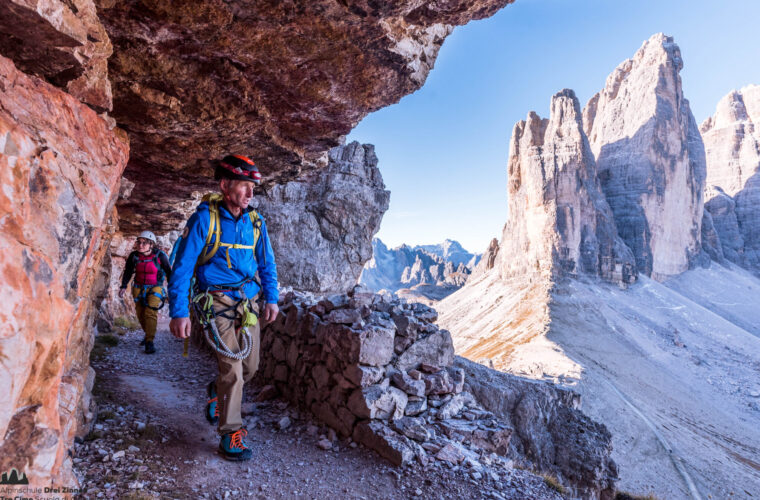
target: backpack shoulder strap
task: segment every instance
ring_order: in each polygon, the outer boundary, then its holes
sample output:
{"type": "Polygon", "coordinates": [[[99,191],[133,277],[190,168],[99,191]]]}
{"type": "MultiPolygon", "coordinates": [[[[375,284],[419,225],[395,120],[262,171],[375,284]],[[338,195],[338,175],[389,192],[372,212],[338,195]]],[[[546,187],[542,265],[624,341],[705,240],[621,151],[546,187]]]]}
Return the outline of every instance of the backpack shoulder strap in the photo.
{"type": "Polygon", "coordinates": [[[251,210],[248,214],[252,223],[253,227],[253,243],[254,253],[258,242],[261,232],[262,221],[260,216],[257,211],[251,210]]]}
{"type": "Polygon", "coordinates": [[[221,243],[221,227],[219,219],[219,201],[222,199],[220,194],[216,193],[204,196],[203,200],[208,202],[210,221],[203,252],[200,256],[196,265],[199,266],[206,264],[216,253],[221,243]],[[209,249],[208,247],[215,236],[214,245],[209,249]]]}

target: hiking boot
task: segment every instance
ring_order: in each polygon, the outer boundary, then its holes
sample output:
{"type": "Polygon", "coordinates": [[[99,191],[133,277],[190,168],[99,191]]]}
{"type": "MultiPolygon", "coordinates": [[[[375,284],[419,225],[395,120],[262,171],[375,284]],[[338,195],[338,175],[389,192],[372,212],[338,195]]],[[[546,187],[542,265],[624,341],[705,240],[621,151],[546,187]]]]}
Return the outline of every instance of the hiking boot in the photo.
{"type": "Polygon", "coordinates": [[[252,458],[252,452],[243,440],[247,434],[246,430],[241,428],[237,431],[223,435],[220,441],[219,450],[225,459],[233,461],[244,461],[252,458]]]}
{"type": "Polygon", "coordinates": [[[147,339],[145,336],[139,344],[141,346],[145,346],[147,341],[147,339]]]}
{"type": "Polygon", "coordinates": [[[219,419],[219,410],[218,399],[215,387],[215,382],[213,381],[208,384],[207,389],[207,393],[210,399],[208,400],[204,411],[205,417],[210,424],[216,425],[219,419]]]}
{"type": "Polygon", "coordinates": [[[145,344],[145,353],[148,354],[152,354],[156,352],[155,346],[153,341],[146,341],[145,344]]]}

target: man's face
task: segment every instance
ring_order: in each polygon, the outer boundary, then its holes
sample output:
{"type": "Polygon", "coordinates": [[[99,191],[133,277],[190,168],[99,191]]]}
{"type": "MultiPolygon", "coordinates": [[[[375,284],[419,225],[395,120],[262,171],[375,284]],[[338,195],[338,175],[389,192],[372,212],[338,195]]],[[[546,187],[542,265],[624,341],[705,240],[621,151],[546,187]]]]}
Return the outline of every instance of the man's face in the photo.
{"type": "Polygon", "coordinates": [[[220,184],[220,187],[226,201],[230,208],[238,208],[242,210],[248,207],[253,195],[255,184],[253,181],[236,180],[228,179],[223,179],[220,184]]]}

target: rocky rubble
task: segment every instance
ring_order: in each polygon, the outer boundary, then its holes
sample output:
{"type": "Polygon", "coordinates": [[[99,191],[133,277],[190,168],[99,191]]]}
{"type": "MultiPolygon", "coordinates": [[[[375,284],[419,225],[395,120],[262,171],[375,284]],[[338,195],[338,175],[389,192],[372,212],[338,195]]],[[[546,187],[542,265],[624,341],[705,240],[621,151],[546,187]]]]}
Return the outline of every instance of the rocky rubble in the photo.
{"type": "MultiPolygon", "coordinates": [[[[603,427],[589,422],[580,412],[565,412],[562,407],[574,402],[559,398],[543,401],[525,398],[523,409],[533,404],[543,409],[542,425],[565,425],[566,433],[558,432],[535,443],[531,432],[525,432],[516,445],[511,441],[516,428],[505,418],[483,407],[479,399],[469,392],[464,368],[454,365],[454,351],[450,334],[436,326],[437,312],[421,304],[386,299],[358,285],[348,294],[321,298],[289,291],[281,301],[282,315],[262,330],[262,359],[258,378],[271,394],[280,394],[298,406],[309,410],[338,433],[372,449],[396,465],[408,464],[415,461],[423,465],[436,461],[467,468],[472,474],[482,475],[484,464],[499,463],[508,468],[517,460],[525,466],[552,464],[553,460],[533,461],[537,456],[530,447],[541,447],[594,429],[596,433],[585,436],[589,449],[606,459],[609,473],[591,477],[576,469],[577,463],[564,467],[548,467],[588,498],[598,498],[599,493],[614,487],[614,465],[609,458],[609,435],[603,427]],[[565,424],[551,422],[556,417],[564,420],[565,424]]],[[[526,420],[534,418],[523,412],[522,426],[529,426],[526,420]]],[[[520,415],[520,410],[511,409],[506,416],[520,415]]],[[[565,456],[573,456],[568,447],[565,456]]]]}

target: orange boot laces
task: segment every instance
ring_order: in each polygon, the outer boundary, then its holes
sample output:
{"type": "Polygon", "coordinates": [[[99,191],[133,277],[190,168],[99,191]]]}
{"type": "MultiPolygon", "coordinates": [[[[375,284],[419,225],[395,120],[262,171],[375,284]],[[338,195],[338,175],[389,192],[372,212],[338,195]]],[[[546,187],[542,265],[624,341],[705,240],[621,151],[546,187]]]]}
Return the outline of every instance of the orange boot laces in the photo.
{"type": "Polygon", "coordinates": [[[219,417],[219,409],[218,396],[207,401],[208,405],[209,404],[216,402],[217,403],[214,408],[214,417],[219,417]]]}
{"type": "Polygon", "coordinates": [[[236,448],[245,449],[249,448],[241,441],[247,434],[247,430],[241,428],[230,435],[230,448],[236,448]]]}

